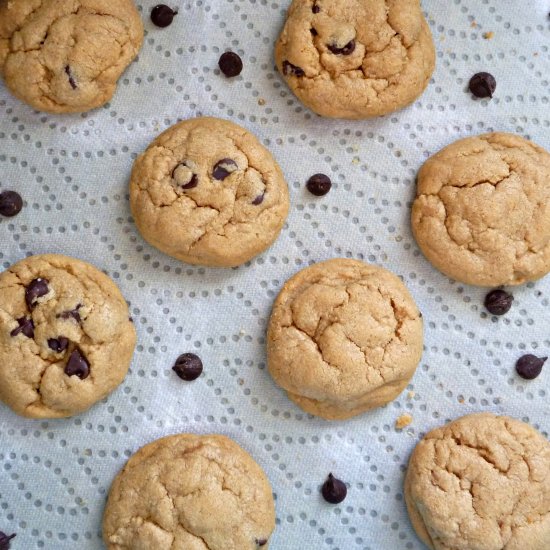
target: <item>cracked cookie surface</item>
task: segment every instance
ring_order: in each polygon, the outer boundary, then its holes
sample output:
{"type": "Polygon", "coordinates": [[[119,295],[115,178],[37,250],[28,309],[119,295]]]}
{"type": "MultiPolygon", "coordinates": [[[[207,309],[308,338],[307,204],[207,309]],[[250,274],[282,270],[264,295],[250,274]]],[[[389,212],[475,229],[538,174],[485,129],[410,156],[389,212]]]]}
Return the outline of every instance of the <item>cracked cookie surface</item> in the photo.
{"type": "Polygon", "coordinates": [[[0,399],[20,415],[35,418],[54,418],[70,416],[82,412],[107,395],[122,382],[129,367],[136,341],[135,329],[128,316],[128,307],[118,288],[111,279],[86,262],[59,255],[38,255],[24,259],[0,274],[0,399]]]}
{"type": "Polygon", "coordinates": [[[231,122],[221,119],[202,117],[181,122],[161,134],[135,162],[130,184],[130,202],[136,224],[143,237],[151,244],[167,254],[188,263],[210,266],[233,267],[246,262],[270,246],[280,233],[288,213],[289,204],[288,189],[281,170],[273,157],[250,132],[231,122]]]}
{"type": "Polygon", "coordinates": [[[322,116],[355,119],[370,118],[395,111],[413,102],[426,89],[435,66],[435,50],[430,30],[422,13],[419,0],[294,0],[289,9],[286,23],[276,44],[275,57],[277,67],[294,93],[305,105],[322,116]]]}
{"type": "Polygon", "coordinates": [[[382,405],[392,400],[403,390],[414,373],[421,356],[423,347],[423,325],[420,313],[407,289],[397,276],[381,268],[350,259],[335,259],[316,264],[299,272],[286,282],[275,302],[268,328],[267,345],[269,371],[277,383],[288,392],[288,397],[307,412],[328,419],[345,419],[382,405]]]}
{"type": "Polygon", "coordinates": [[[448,276],[468,284],[483,286],[516,285],[542,277],[550,271],[550,153],[520,136],[503,133],[491,133],[460,140],[448,146],[430,158],[420,170],[417,182],[417,196],[412,209],[412,229],[422,252],[435,267],[448,276]]]}
{"type": "Polygon", "coordinates": [[[411,521],[418,535],[433,550],[545,550],[550,548],[550,443],[532,427],[515,419],[484,413],[466,416],[428,433],[419,443],[411,456],[405,480],[405,497],[411,521]]]}
{"type": "Polygon", "coordinates": [[[113,482],[104,514],[103,533],[106,546],[110,550],[263,550],[269,547],[269,538],[275,526],[275,510],[270,484],[260,466],[234,441],[224,436],[180,434],[163,438],[148,444],[133,455],[113,482]]]}
{"type": "Polygon", "coordinates": [[[143,39],[143,26],[138,12],[132,0],[0,0],[0,71],[11,93],[37,110],[58,113],[81,112],[97,108],[110,100],[115,91],[118,78],[138,53],[143,39]]]}

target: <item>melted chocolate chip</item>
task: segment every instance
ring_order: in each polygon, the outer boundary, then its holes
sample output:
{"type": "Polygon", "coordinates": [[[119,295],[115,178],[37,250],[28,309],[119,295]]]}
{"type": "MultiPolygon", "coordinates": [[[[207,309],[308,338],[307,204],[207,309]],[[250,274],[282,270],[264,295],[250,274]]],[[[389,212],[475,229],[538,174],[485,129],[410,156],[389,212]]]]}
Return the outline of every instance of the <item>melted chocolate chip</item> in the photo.
{"type": "Polygon", "coordinates": [[[69,82],[69,83],[74,91],[78,87],[77,85],[72,74],[71,68],[68,64],[65,68],[65,73],[67,74],[69,82]]]}
{"type": "Polygon", "coordinates": [[[352,40],[341,48],[334,44],[328,44],[327,47],[333,54],[338,55],[349,55],[354,52],[356,45],[355,40],[352,40]]]}
{"type": "Polygon", "coordinates": [[[267,544],[268,540],[264,538],[260,539],[256,539],[256,545],[259,547],[265,546],[267,544]]]}
{"type": "Polygon", "coordinates": [[[227,77],[233,77],[238,76],[242,72],[243,68],[243,64],[242,60],[239,55],[233,52],[226,52],[221,55],[218,62],[218,65],[222,73],[227,77]]]}
{"type": "Polygon", "coordinates": [[[232,173],[238,169],[237,163],[231,159],[226,158],[219,161],[214,167],[212,175],[214,179],[221,181],[228,177],[232,173]]]}
{"type": "Polygon", "coordinates": [[[282,67],[283,65],[283,74],[287,76],[292,76],[301,77],[305,76],[305,72],[299,67],[292,64],[288,61],[284,61],[282,67]]]}
{"type": "Polygon", "coordinates": [[[151,19],[154,25],[161,28],[164,28],[168,26],[172,23],[175,16],[178,12],[174,10],[168,6],[163,4],[159,4],[154,7],[151,12],[151,19]]]}
{"type": "Polygon", "coordinates": [[[16,320],[20,326],[11,331],[10,336],[14,337],[21,333],[25,336],[29,338],[34,338],[34,324],[31,318],[23,317],[16,320]]]}
{"type": "Polygon", "coordinates": [[[69,339],[65,337],[61,336],[56,339],[52,338],[48,340],[48,345],[50,349],[57,353],[61,353],[65,351],[69,345],[69,339]]]}
{"type": "Polygon", "coordinates": [[[316,29],[314,28],[310,28],[310,33],[311,31],[312,36],[318,36],[318,33],[316,29]]]}
{"type": "Polygon", "coordinates": [[[82,306],[82,304],[78,304],[75,308],[75,309],[63,312],[57,315],[56,318],[65,319],[74,319],[76,322],[81,323],[81,317],[79,311],[79,310],[82,306]]]}
{"type": "Polygon", "coordinates": [[[264,201],[265,193],[265,192],[256,197],[252,202],[253,205],[259,205],[264,201]]]}
{"type": "Polygon", "coordinates": [[[67,376],[76,376],[82,380],[86,379],[90,373],[90,369],[89,364],[82,352],[77,348],[73,350],[73,351],[69,357],[69,359],[64,371],[67,376]]]}
{"type": "Polygon", "coordinates": [[[492,98],[494,93],[496,89],[496,81],[493,75],[489,73],[485,72],[481,72],[474,75],[471,79],[469,83],[469,89],[474,96],[480,98],[485,98],[489,97],[492,98]]]}
{"type": "Polygon", "coordinates": [[[25,300],[28,308],[31,310],[36,306],[39,298],[45,295],[49,292],[48,279],[38,278],[32,281],[26,288],[25,293],[25,300]]]}
{"type": "Polygon", "coordinates": [[[503,315],[507,313],[510,309],[512,305],[514,299],[512,295],[504,290],[497,289],[490,292],[486,295],[484,303],[486,308],[491,314],[496,315],[503,315]]]}
{"type": "Polygon", "coordinates": [[[186,353],[179,356],[173,368],[174,372],[183,380],[188,381],[193,381],[199,377],[203,370],[203,365],[201,359],[196,355],[192,353],[186,353]]]}
{"type": "Polygon", "coordinates": [[[332,184],[330,178],[324,174],[315,174],[308,179],[306,186],[309,192],[316,196],[322,196],[327,194],[331,190],[332,184]]]}
{"type": "Polygon", "coordinates": [[[172,177],[180,187],[180,188],[185,190],[194,188],[198,186],[198,176],[190,171],[191,169],[184,163],[179,163],[174,169],[172,173],[172,177]]]}
{"type": "Polygon", "coordinates": [[[312,11],[315,15],[316,14],[320,12],[320,8],[315,1],[312,7],[312,11]]]}
{"type": "Polygon", "coordinates": [[[9,550],[10,548],[10,541],[17,536],[16,535],[16,534],[7,535],[6,533],[0,531],[0,550],[9,550]]]}
{"type": "Polygon", "coordinates": [[[323,485],[321,491],[324,499],[328,502],[333,504],[337,504],[341,502],[346,498],[347,494],[347,488],[344,482],[336,478],[330,473],[327,479],[323,485]]]}
{"type": "Polygon", "coordinates": [[[535,356],[531,354],[526,354],[519,359],[516,364],[516,370],[519,376],[525,379],[531,380],[539,376],[545,363],[548,358],[546,357],[540,358],[535,356]]]}
{"type": "Polygon", "coordinates": [[[3,191],[0,195],[0,215],[7,217],[12,217],[18,214],[21,210],[23,206],[23,201],[21,197],[17,192],[13,191],[3,191]]]}

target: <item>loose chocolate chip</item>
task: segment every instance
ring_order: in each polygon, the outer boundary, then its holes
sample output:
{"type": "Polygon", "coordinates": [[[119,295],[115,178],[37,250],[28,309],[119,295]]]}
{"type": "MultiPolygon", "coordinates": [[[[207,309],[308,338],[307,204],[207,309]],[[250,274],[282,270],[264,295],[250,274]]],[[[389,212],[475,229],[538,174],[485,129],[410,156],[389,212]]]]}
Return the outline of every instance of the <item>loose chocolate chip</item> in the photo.
{"type": "Polygon", "coordinates": [[[197,187],[198,183],[198,178],[196,174],[192,173],[190,168],[184,163],[179,163],[174,169],[172,173],[172,177],[180,187],[182,189],[191,189],[197,187]]]}
{"type": "Polygon", "coordinates": [[[16,320],[20,326],[11,331],[10,336],[14,337],[21,333],[25,336],[29,338],[34,338],[34,324],[31,318],[23,317],[16,320]]]}
{"type": "Polygon", "coordinates": [[[256,197],[252,202],[253,205],[260,205],[263,201],[265,196],[265,192],[256,197]]]}
{"type": "Polygon", "coordinates": [[[516,366],[516,370],[519,376],[525,379],[531,380],[539,376],[542,370],[543,366],[547,359],[547,357],[541,358],[535,356],[531,354],[527,354],[518,359],[516,366]]]}
{"type": "Polygon", "coordinates": [[[25,300],[28,308],[31,310],[36,306],[39,298],[45,295],[49,292],[48,279],[37,278],[32,281],[27,287],[25,293],[25,300]]]}
{"type": "Polygon", "coordinates": [[[77,89],[77,85],[72,74],[71,69],[69,65],[68,64],[65,68],[65,73],[67,74],[69,82],[73,90],[77,89]]]}
{"type": "Polygon", "coordinates": [[[69,339],[61,336],[56,339],[52,338],[48,340],[48,345],[50,349],[57,353],[64,352],[68,347],[69,343],[69,339]]]}
{"type": "Polygon", "coordinates": [[[316,14],[320,12],[320,8],[315,1],[312,7],[312,11],[315,15],[316,14]]]}
{"type": "Polygon", "coordinates": [[[496,315],[503,315],[507,313],[510,309],[512,305],[514,299],[512,295],[504,290],[497,289],[488,293],[486,297],[484,303],[486,308],[491,314],[496,315]]]}
{"type": "Polygon", "coordinates": [[[352,40],[340,49],[337,45],[332,44],[328,44],[327,47],[333,54],[340,55],[349,55],[354,52],[356,45],[355,40],[352,40]]]}
{"type": "Polygon", "coordinates": [[[330,190],[332,186],[331,181],[329,177],[323,174],[316,174],[308,179],[306,186],[309,192],[316,196],[322,196],[327,194],[330,190]]]}
{"type": "Polygon", "coordinates": [[[74,319],[76,322],[81,323],[81,317],[79,311],[79,310],[82,306],[82,304],[78,304],[75,308],[75,309],[63,312],[62,313],[57,315],[56,318],[65,319],[74,319]]]}
{"type": "Polygon", "coordinates": [[[16,535],[16,534],[7,535],[6,533],[0,531],[0,550],[9,550],[10,548],[10,541],[17,536],[16,535]]]}
{"type": "Polygon", "coordinates": [[[239,55],[233,52],[226,52],[221,55],[218,62],[218,65],[222,73],[227,77],[233,77],[237,76],[242,72],[243,68],[243,63],[239,55]]]}
{"type": "Polygon", "coordinates": [[[256,539],[256,545],[260,547],[265,546],[267,544],[268,540],[264,538],[260,539],[256,539]]]}
{"type": "Polygon", "coordinates": [[[164,28],[168,26],[173,22],[174,16],[178,14],[177,10],[174,10],[168,6],[163,4],[160,4],[152,8],[151,15],[151,19],[154,25],[161,28],[164,28]]]}
{"type": "Polygon", "coordinates": [[[64,371],[67,376],[76,376],[82,380],[86,379],[90,373],[90,369],[89,364],[82,352],[77,348],[73,350],[73,351],[69,357],[69,359],[64,371]]]}
{"type": "Polygon", "coordinates": [[[203,365],[201,359],[196,355],[192,353],[186,353],[179,356],[174,365],[173,369],[178,376],[183,380],[188,381],[193,381],[199,377],[203,370],[203,365]]]}
{"type": "Polygon", "coordinates": [[[13,191],[5,191],[0,194],[0,214],[6,217],[12,217],[18,214],[21,210],[23,205],[23,201],[21,197],[17,192],[13,191]]]}
{"type": "Polygon", "coordinates": [[[212,175],[214,179],[221,181],[228,177],[232,173],[238,169],[237,163],[231,159],[226,158],[219,161],[214,167],[212,175]]]}
{"type": "Polygon", "coordinates": [[[485,72],[481,72],[474,75],[471,79],[469,83],[469,89],[474,96],[479,98],[483,98],[492,97],[496,89],[496,81],[494,77],[489,73],[485,72]]]}
{"type": "Polygon", "coordinates": [[[324,499],[328,502],[333,504],[337,504],[341,502],[346,498],[347,494],[347,488],[344,482],[336,478],[330,473],[327,479],[322,487],[322,494],[324,499]]]}
{"type": "Polygon", "coordinates": [[[288,61],[284,61],[283,64],[283,74],[287,76],[292,76],[301,77],[305,76],[305,72],[299,67],[294,65],[288,61]]]}

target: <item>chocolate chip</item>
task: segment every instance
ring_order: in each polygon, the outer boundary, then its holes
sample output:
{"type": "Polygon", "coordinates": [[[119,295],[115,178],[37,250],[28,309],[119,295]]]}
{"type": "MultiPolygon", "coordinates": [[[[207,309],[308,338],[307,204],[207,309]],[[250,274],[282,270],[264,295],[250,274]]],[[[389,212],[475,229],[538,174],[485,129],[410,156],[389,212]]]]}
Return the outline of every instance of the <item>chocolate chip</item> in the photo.
{"type": "Polygon", "coordinates": [[[489,73],[485,72],[481,72],[474,75],[470,80],[469,85],[469,89],[474,96],[479,98],[483,98],[492,97],[496,89],[496,81],[494,77],[489,73]]]}
{"type": "Polygon", "coordinates": [[[265,192],[256,197],[252,202],[253,205],[259,205],[264,201],[265,193],[265,192]]]}
{"type": "Polygon", "coordinates": [[[282,67],[283,65],[283,74],[287,76],[292,76],[301,77],[305,76],[305,72],[299,67],[295,65],[294,65],[288,61],[284,61],[282,67]]]}
{"type": "Polygon", "coordinates": [[[237,163],[231,159],[226,158],[219,161],[214,167],[212,175],[214,179],[221,181],[228,177],[232,173],[238,169],[237,163]]]}
{"type": "Polygon", "coordinates": [[[324,174],[315,174],[307,180],[306,186],[309,192],[316,196],[321,196],[325,195],[331,190],[332,184],[330,178],[324,174]]]}
{"type": "Polygon", "coordinates": [[[18,214],[21,210],[23,205],[23,201],[21,196],[17,192],[13,191],[3,191],[0,195],[0,214],[6,217],[12,217],[18,214]]]}
{"type": "Polygon", "coordinates": [[[354,52],[356,45],[355,40],[352,40],[341,48],[336,45],[332,44],[328,44],[327,47],[333,54],[340,55],[349,55],[354,52]]]}
{"type": "Polygon", "coordinates": [[[11,331],[10,336],[14,337],[21,333],[25,336],[29,338],[34,338],[34,324],[31,318],[23,317],[16,320],[20,326],[11,331]]]}
{"type": "Polygon", "coordinates": [[[37,278],[32,281],[26,288],[25,293],[25,299],[27,306],[30,310],[37,306],[37,302],[39,298],[45,295],[49,292],[48,279],[37,278]]]}
{"type": "Polygon", "coordinates": [[[57,353],[63,352],[68,348],[69,344],[69,339],[61,336],[56,339],[52,338],[48,340],[48,345],[50,349],[57,353]]]}
{"type": "Polygon", "coordinates": [[[177,10],[174,10],[168,6],[163,4],[159,4],[154,7],[151,12],[151,19],[154,25],[161,28],[164,28],[168,26],[173,22],[174,16],[178,14],[177,10]]]}
{"type": "Polygon", "coordinates": [[[318,33],[316,29],[314,28],[310,28],[310,31],[313,36],[318,36],[318,33]]]}
{"type": "Polygon", "coordinates": [[[484,303],[486,308],[491,314],[496,315],[503,315],[507,313],[510,309],[512,305],[514,299],[512,295],[506,291],[499,289],[497,289],[490,292],[486,295],[484,303]]]}
{"type": "Polygon", "coordinates": [[[174,365],[173,369],[178,376],[183,380],[188,381],[193,381],[199,377],[203,370],[203,365],[201,359],[196,355],[192,353],[186,353],[179,356],[174,365]]]}
{"type": "Polygon", "coordinates": [[[239,55],[233,52],[226,52],[221,55],[218,62],[218,65],[222,73],[227,77],[233,77],[237,76],[242,72],[243,68],[243,63],[239,55]]]}
{"type": "Polygon", "coordinates": [[[180,187],[182,189],[191,189],[197,187],[198,183],[198,179],[197,175],[192,172],[190,167],[188,167],[186,163],[179,163],[174,169],[172,173],[172,177],[180,187]]]}
{"type": "Polygon", "coordinates": [[[12,534],[8,536],[6,533],[0,531],[0,550],[9,550],[10,548],[10,541],[17,536],[15,535],[17,534],[12,534]]]}
{"type": "Polygon", "coordinates": [[[264,538],[260,539],[256,539],[256,545],[260,547],[265,546],[267,544],[268,540],[264,538]]]}
{"type": "Polygon", "coordinates": [[[541,358],[535,356],[531,354],[527,354],[518,359],[516,366],[516,370],[519,376],[525,379],[531,380],[539,376],[542,370],[543,366],[547,359],[547,357],[541,358]]]}
{"type": "Polygon", "coordinates": [[[320,12],[320,8],[315,1],[312,7],[312,11],[315,15],[316,14],[320,12]]]}
{"type": "Polygon", "coordinates": [[[347,488],[344,482],[336,478],[330,473],[327,479],[323,485],[321,491],[324,499],[328,502],[333,504],[337,504],[341,502],[346,498],[347,492],[347,488]]]}
{"type": "Polygon", "coordinates": [[[73,350],[73,351],[69,357],[69,359],[64,371],[67,376],[76,376],[82,380],[86,379],[90,373],[90,369],[89,364],[82,352],[77,348],[73,350]]]}
{"type": "Polygon", "coordinates": [[[78,86],[77,85],[72,74],[71,69],[69,65],[68,64],[65,68],[65,73],[67,74],[69,82],[73,90],[77,89],[78,86]]]}
{"type": "Polygon", "coordinates": [[[76,322],[81,323],[81,317],[79,311],[79,310],[82,306],[82,304],[78,304],[75,308],[75,309],[63,312],[62,313],[57,315],[56,318],[65,319],[74,319],[76,322]]]}

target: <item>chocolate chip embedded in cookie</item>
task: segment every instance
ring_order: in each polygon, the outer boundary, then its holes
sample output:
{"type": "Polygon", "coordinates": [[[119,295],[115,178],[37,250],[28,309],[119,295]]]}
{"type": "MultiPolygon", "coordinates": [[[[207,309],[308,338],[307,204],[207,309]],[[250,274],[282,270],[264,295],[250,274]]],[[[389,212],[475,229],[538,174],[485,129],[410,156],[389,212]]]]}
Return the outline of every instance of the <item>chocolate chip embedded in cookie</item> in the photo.
{"type": "Polygon", "coordinates": [[[124,378],[132,357],[136,339],[135,326],[128,320],[128,306],[114,283],[105,275],[92,266],[79,260],[59,255],[38,255],[21,260],[0,275],[0,399],[17,413],[31,418],[52,418],[70,416],[85,410],[111,392],[124,378]]]}
{"type": "Polygon", "coordinates": [[[260,466],[234,440],[218,435],[199,436],[188,434],[178,434],[149,443],[132,456],[112,484],[103,519],[103,537],[108,550],[164,549],[255,550],[269,548],[268,541],[275,526],[275,510],[270,484],[260,466]]]}
{"type": "Polygon", "coordinates": [[[289,9],[287,20],[276,45],[275,57],[278,68],[292,90],[303,103],[318,114],[329,117],[357,119],[374,117],[398,110],[414,101],[427,86],[435,65],[435,49],[428,25],[422,13],[419,0],[294,0],[289,9]]]}
{"type": "Polygon", "coordinates": [[[405,481],[404,494],[411,521],[418,535],[429,548],[435,550],[459,549],[476,550],[547,550],[550,546],[550,442],[528,424],[510,418],[484,413],[466,416],[428,433],[418,444],[410,459],[405,481]]]}
{"type": "Polygon", "coordinates": [[[202,265],[230,267],[242,264],[269,247],[280,233],[288,212],[289,202],[287,185],[280,169],[273,157],[247,130],[228,121],[212,118],[197,118],[179,123],[160,135],[135,162],[130,183],[130,202],[136,225],[145,239],[164,252],[185,262],[202,265]]]}
{"type": "Polygon", "coordinates": [[[423,344],[423,327],[420,313],[408,291],[398,277],[381,268],[350,259],[335,259],[316,264],[297,273],[284,286],[275,302],[269,325],[267,339],[268,368],[276,383],[286,390],[289,398],[307,412],[328,419],[345,419],[382,405],[394,399],[403,390],[414,373],[422,354],[423,344]]]}
{"type": "Polygon", "coordinates": [[[550,153],[518,135],[502,133],[491,133],[459,140],[428,159],[418,174],[416,199],[412,209],[412,228],[422,252],[435,267],[448,276],[464,283],[481,286],[517,285],[543,277],[550,271],[550,153]]]}
{"type": "Polygon", "coordinates": [[[115,91],[118,79],[140,49],[143,38],[143,28],[140,16],[132,0],[22,0],[0,2],[0,74],[4,79],[9,90],[17,97],[38,110],[56,113],[83,112],[99,107],[111,99],[115,91]]]}

